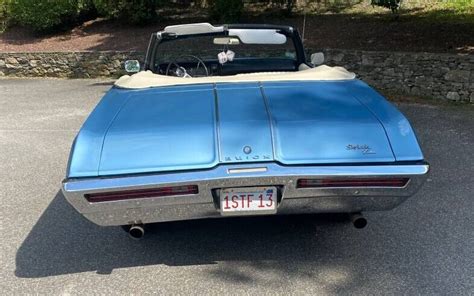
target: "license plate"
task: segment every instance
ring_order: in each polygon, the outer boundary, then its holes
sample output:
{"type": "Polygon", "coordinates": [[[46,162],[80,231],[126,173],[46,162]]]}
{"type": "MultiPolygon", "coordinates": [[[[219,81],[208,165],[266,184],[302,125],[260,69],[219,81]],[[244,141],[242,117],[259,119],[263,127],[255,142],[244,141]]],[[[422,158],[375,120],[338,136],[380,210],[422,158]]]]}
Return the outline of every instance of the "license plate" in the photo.
{"type": "Polygon", "coordinates": [[[269,214],[273,214],[277,212],[277,191],[275,187],[250,187],[246,188],[234,188],[222,189],[220,196],[220,207],[221,215],[248,215],[269,214]]]}

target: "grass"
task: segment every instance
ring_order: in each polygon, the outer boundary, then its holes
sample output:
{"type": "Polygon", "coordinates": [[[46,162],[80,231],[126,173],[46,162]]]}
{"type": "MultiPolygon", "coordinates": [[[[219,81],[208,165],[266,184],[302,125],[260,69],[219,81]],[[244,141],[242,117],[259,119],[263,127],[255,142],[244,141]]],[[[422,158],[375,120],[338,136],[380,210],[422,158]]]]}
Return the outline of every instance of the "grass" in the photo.
{"type": "Polygon", "coordinates": [[[311,14],[346,14],[370,17],[374,17],[391,19],[395,18],[416,19],[421,21],[436,22],[463,23],[470,23],[474,24],[474,0],[402,0],[398,14],[394,15],[389,9],[371,5],[370,0],[329,0],[320,2],[312,1],[305,7],[299,11],[311,14]]]}
{"type": "MultiPolygon", "coordinates": [[[[395,19],[433,22],[462,23],[474,24],[474,0],[402,0],[400,9],[397,14],[393,14],[390,9],[372,5],[370,0],[306,0],[306,3],[295,8],[293,13],[296,15],[308,14],[309,15],[333,15],[337,14],[344,15],[349,15],[360,18],[366,17],[371,18],[385,19],[392,21],[395,19]]],[[[247,12],[253,15],[281,13],[281,9],[277,6],[269,4],[255,2],[246,4],[245,8],[247,12]]]]}

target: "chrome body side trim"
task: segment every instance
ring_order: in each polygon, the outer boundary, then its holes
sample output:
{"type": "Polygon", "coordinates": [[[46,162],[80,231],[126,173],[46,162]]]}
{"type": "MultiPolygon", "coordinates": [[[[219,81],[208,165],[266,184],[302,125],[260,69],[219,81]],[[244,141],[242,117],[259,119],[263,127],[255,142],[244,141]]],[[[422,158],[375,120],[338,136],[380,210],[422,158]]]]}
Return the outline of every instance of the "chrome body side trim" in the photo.
{"type": "Polygon", "coordinates": [[[221,165],[209,170],[203,170],[109,177],[69,179],[63,181],[63,193],[74,208],[94,223],[101,225],[121,225],[137,223],[147,223],[216,217],[220,217],[216,196],[221,188],[264,186],[277,186],[282,192],[277,214],[328,212],[355,212],[377,210],[387,210],[395,207],[417,191],[424,182],[429,171],[429,164],[397,165],[311,166],[282,166],[275,163],[221,165]],[[404,188],[375,187],[351,188],[296,188],[297,180],[301,178],[368,177],[388,177],[386,176],[407,177],[411,179],[404,188]],[[181,185],[198,185],[199,194],[91,203],[85,199],[84,194],[93,193],[174,186],[181,185]]]}

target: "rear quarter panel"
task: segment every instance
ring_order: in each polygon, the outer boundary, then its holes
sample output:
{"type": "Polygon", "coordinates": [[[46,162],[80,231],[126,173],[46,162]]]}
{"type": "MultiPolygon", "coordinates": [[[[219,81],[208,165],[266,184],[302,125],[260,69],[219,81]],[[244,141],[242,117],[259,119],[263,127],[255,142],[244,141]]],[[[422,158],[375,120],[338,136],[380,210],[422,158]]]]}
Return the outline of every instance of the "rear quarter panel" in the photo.
{"type": "Polygon", "coordinates": [[[387,134],[396,161],[416,161],[423,160],[424,157],[418,142],[414,131],[409,122],[406,118],[394,105],[389,102],[381,95],[365,83],[359,80],[356,80],[349,85],[352,95],[358,99],[363,104],[374,114],[383,125],[387,134]]]}
{"type": "Polygon", "coordinates": [[[112,87],[100,101],[84,123],[74,141],[71,150],[67,171],[67,178],[82,177],[91,177],[98,176],[99,165],[100,161],[103,142],[107,130],[115,117],[128,99],[129,95],[132,91],[119,90],[112,87]]]}

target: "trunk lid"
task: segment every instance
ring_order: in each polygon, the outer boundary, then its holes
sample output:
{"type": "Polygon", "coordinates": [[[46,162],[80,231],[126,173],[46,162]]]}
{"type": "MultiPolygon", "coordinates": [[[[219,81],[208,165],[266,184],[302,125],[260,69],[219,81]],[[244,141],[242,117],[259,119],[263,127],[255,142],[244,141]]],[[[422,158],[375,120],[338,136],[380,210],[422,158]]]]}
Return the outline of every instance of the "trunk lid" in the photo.
{"type": "Polygon", "coordinates": [[[275,82],[271,83],[240,83],[209,85],[195,85],[155,88],[131,92],[130,97],[112,121],[105,135],[99,169],[100,175],[211,168],[220,163],[229,163],[275,161],[290,165],[369,162],[390,162],[395,160],[382,124],[368,109],[349,93],[343,82],[275,82]]]}

